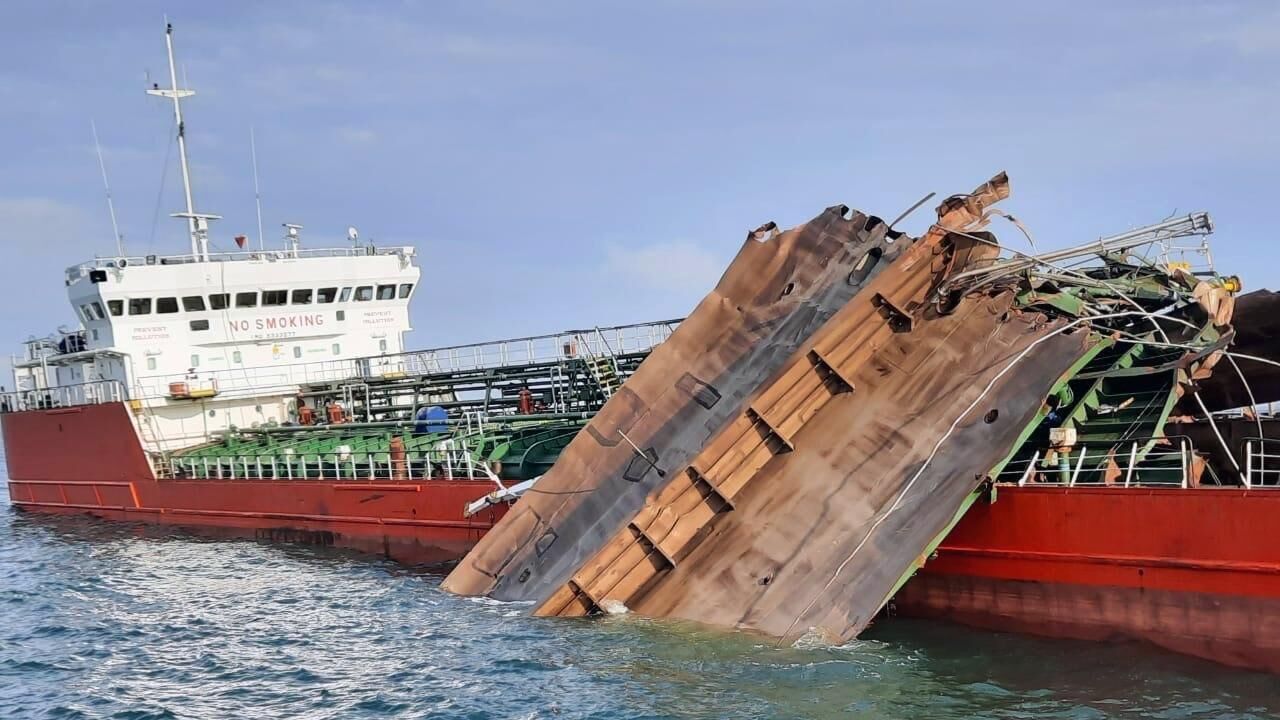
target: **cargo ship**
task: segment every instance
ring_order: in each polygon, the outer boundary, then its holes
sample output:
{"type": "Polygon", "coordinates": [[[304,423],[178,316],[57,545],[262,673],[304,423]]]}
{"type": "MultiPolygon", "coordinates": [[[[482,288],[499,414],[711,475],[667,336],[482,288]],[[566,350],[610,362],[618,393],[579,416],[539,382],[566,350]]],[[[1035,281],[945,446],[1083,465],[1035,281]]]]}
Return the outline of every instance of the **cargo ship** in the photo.
{"type": "MultiPolygon", "coordinates": [[[[469,345],[408,351],[409,307],[420,278],[416,249],[363,244],[353,228],[346,247],[307,248],[300,225],[285,225],[279,248],[209,250],[210,214],[195,211],[180,102],[192,93],[177,86],[170,27],[167,33],[172,86],[147,91],[173,101],[186,203],[187,254],[134,256],[119,252],[69,267],[63,280],[80,328],[30,340],[14,365],[14,390],[0,395],[10,501],[22,510],[191,527],[214,532],[355,548],[414,563],[458,561],[554,466],[576,437],[595,435],[598,413],[636,413],[627,379],[682,326],[682,320],[593,328],[469,345]]],[[[946,618],[987,628],[1096,639],[1133,638],[1233,665],[1280,672],[1280,556],[1269,520],[1280,510],[1280,435],[1271,416],[1219,417],[1217,411],[1280,399],[1273,361],[1275,298],[1268,293],[1241,297],[1228,323],[1203,322],[1192,349],[1172,347],[1147,328],[1137,342],[1103,338],[1049,388],[1052,399],[1027,405],[1028,431],[989,473],[958,484],[957,507],[923,545],[904,550],[913,559],[901,577],[884,578],[892,593],[871,599],[875,611],[946,618]],[[1251,334],[1253,361],[1239,360],[1251,382],[1236,382],[1205,360],[1251,334]]],[[[846,288],[810,301],[775,256],[776,227],[752,232],[744,248],[764,247],[760,266],[778,274],[779,288],[764,288],[756,274],[737,291],[787,311],[709,353],[739,351],[755,342],[773,349],[742,371],[736,401],[780,370],[784,350],[803,350],[802,336],[855,298],[856,290],[911,241],[877,219],[842,210],[827,219],[880,251],[848,257],[846,288]]],[[[1133,272],[1112,256],[1106,275],[1039,286],[1016,303],[1051,315],[1081,317],[1118,281],[1148,309],[1170,299],[1170,274],[1209,278],[1219,301],[1224,285],[1213,269],[1170,259],[1173,221],[1141,237],[1162,244],[1158,273],[1133,272]]],[[[628,458],[618,471],[624,483],[664,477],[659,458],[629,424],[613,424],[610,443],[628,458]]],[[[658,376],[704,410],[721,403],[724,389],[694,376],[695,357],[685,356],[658,376]]],[[[877,293],[873,318],[903,339],[918,321],[911,307],[877,293]]],[[[818,354],[806,366],[834,396],[855,393],[818,354]]],[[[691,487],[721,514],[736,510],[696,472],[691,487]]],[[[1187,312],[1197,280],[1174,292],[1179,314],[1187,312]]],[[[652,559],[669,560],[643,533],[634,538],[652,559]]],[[[1209,231],[1208,216],[1188,216],[1192,235],[1209,231]]],[[[686,334],[725,331],[696,319],[686,334]]],[[[795,450],[767,432],[769,452],[795,450]]],[[[769,413],[748,414],[748,426],[766,427],[769,413]]],[[[820,256],[807,273],[835,272],[820,256]]],[[[775,574],[762,573],[752,584],[774,586],[775,574]]],[[[1207,246],[1196,246],[1191,255],[1208,260],[1207,246]]]]}
{"type": "Polygon", "coordinates": [[[537,616],[573,616],[619,612],[684,619],[761,633],[784,645],[809,637],[839,643],[856,636],[883,611],[956,620],[987,628],[1096,639],[1130,638],[1241,667],[1280,671],[1280,560],[1269,519],[1279,507],[1275,418],[1258,415],[1257,405],[1275,400],[1275,296],[1265,291],[1238,298],[1239,278],[1218,274],[1206,241],[1214,226],[1206,213],[1193,213],[1050,253],[993,252],[995,236],[983,230],[1009,189],[1001,174],[975,190],[949,197],[923,237],[893,236],[879,219],[839,205],[784,233],[767,226],[751,236],[718,285],[621,390],[626,400],[609,402],[537,485],[538,492],[515,506],[445,580],[448,591],[528,603],[537,616]],[[1235,418],[1214,412],[1244,405],[1235,418]]]}
{"type": "Polygon", "coordinates": [[[189,253],[130,256],[123,250],[68,267],[62,279],[79,328],[29,340],[14,362],[14,389],[0,395],[0,416],[7,458],[10,503],[25,510],[209,528],[224,532],[347,546],[421,563],[458,559],[508,507],[500,501],[468,513],[468,504],[536,476],[649,350],[671,332],[668,323],[601,328],[465,346],[405,351],[410,309],[421,273],[415,248],[364,244],[353,227],[343,247],[307,247],[301,224],[285,225],[279,246],[250,248],[242,235],[230,251],[210,250],[210,226],[219,216],[196,210],[181,103],[194,93],[177,85],[171,26],[166,27],[170,88],[152,87],[146,92],[172,102],[186,208],[174,214],[187,228],[189,253]]]}

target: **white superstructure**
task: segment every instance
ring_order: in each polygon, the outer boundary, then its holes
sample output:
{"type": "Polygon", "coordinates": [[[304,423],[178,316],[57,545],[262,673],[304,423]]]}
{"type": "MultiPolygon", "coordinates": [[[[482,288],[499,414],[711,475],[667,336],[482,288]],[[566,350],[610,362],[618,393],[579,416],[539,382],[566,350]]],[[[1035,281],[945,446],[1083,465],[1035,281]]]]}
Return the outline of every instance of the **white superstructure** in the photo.
{"type": "Polygon", "coordinates": [[[24,405],[71,405],[88,400],[127,399],[134,409],[141,438],[151,451],[162,451],[191,445],[233,425],[243,427],[291,421],[296,411],[293,402],[301,383],[398,372],[409,322],[408,307],[420,275],[413,248],[360,245],[353,230],[347,247],[312,249],[303,246],[299,225],[286,225],[285,245],[279,250],[216,252],[209,251],[209,223],[217,215],[195,212],[180,101],[194,93],[176,88],[171,27],[165,29],[173,88],[149,88],[148,93],[173,99],[186,203],[185,212],[175,214],[187,223],[191,246],[189,255],[105,256],[67,268],[64,282],[81,329],[28,341],[25,356],[14,361],[15,392],[6,402],[24,405]]]}

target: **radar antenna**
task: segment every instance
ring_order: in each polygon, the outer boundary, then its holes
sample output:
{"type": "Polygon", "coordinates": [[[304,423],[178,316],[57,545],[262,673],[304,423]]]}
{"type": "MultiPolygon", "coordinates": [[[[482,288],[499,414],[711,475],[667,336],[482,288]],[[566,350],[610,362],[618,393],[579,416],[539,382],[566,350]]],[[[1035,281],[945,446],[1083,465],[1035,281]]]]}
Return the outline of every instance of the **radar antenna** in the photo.
{"type": "Polygon", "coordinates": [[[120,233],[118,225],[103,155],[96,129],[96,124],[91,118],[91,129],[103,179],[107,203],[114,236],[117,247],[117,254],[122,257],[125,255],[123,235],[120,233]]]}

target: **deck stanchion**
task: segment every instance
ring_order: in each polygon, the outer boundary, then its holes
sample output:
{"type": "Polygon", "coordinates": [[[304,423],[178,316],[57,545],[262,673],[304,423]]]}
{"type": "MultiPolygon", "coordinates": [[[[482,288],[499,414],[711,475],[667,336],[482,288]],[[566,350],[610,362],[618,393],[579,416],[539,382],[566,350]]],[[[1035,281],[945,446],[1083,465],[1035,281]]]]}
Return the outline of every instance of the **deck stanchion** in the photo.
{"type": "Polygon", "coordinates": [[[1074,471],[1071,476],[1068,486],[1073,488],[1081,471],[1087,452],[1087,446],[1082,446],[1080,452],[1074,471]]]}
{"type": "Polygon", "coordinates": [[[1135,441],[1131,446],[1131,450],[1129,460],[1128,467],[1126,471],[1125,482],[1124,487],[1130,487],[1132,477],[1136,460],[1137,444],[1135,441]]]}
{"type": "MultiPolygon", "coordinates": [[[[1262,485],[1266,485],[1266,461],[1267,455],[1265,451],[1265,439],[1259,439],[1259,445],[1260,451],[1258,457],[1258,484],[1262,485]]],[[[1250,482],[1247,487],[1252,487],[1254,478],[1250,477],[1250,482]]]]}
{"type": "MultiPolygon", "coordinates": [[[[1180,440],[1179,445],[1179,452],[1182,475],[1181,487],[1185,490],[1188,486],[1188,460],[1186,450],[1186,445],[1185,440],[1180,440]]],[[[1248,480],[1246,480],[1246,487],[1248,487],[1248,480]]]]}
{"type": "Polygon", "coordinates": [[[1029,479],[1033,473],[1040,456],[1040,452],[1038,449],[1032,457],[1027,467],[1018,482],[1018,486],[1024,486],[1028,483],[1029,479]]]}
{"type": "Polygon", "coordinates": [[[1253,449],[1253,440],[1247,440],[1245,443],[1245,466],[1244,481],[1246,489],[1251,489],[1252,481],[1253,449]]]}

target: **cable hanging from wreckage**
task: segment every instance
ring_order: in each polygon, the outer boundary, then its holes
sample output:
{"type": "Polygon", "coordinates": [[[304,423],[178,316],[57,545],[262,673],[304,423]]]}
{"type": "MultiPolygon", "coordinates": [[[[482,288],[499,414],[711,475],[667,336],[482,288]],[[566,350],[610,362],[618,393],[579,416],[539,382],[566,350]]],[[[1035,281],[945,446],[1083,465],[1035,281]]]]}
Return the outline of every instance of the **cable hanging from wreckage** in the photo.
{"type": "MultiPolygon", "coordinates": [[[[1075,317],[1109,314],[1121,305],[1152,315],[1145,320],[1158,327],[1156,318],[1167,317],[1172,324],[1183,323],[1172,315],[1193,303],[1201,305],[1221,327],[1230,320],[1229,308],[1222,308],[1224,298],[1242,289],[1238,276],[1221,277],[1211,270],[1206,273],[1193,273],[1189,264],[1172,261],[1169,257],[1170,242],[1179,238],[1210,235],[1214,228],[1207,212],[1196,212],[1068,248],[1032,255],[999,244],[991,233],[949,231],[975,241],[998,247],[1012,256],[993,260],[989,265],[956,273],[940,283],[933,298],[938,311],[945,314],[964,294],[997,289],[1017,289],[1019,307],[1075,317]],[[1159,262],[1137,253],[1138,249],[1159,245],[1164,251],[1159,262]]],[[[1018,227],[1034,248],[1034,241],[1024,225],[1012,216],[990,208],[984,214],[984,227],[993,215],[1005,218],[1018,227]]],[[[1133,326],[1133,319],[1126,318],[1126,325],[1133,326]]]]}
{"type": "MultiPolygon", "coordinates": [[[[1012,255],[948,277],[935,291],[933,302],[939,314],[950,312],[966,294],[1012,289],[1018,293],[1015,307],[1040,311],[1049,316],[1070,316],[1116,344],[1155,346],[1171,351],[1163,362],[1143,368],[1148,373],[1174,370],[1183,372],[1176,383],[1178,395],[1188,389],[1223,448],[1228,446],[1194,385],[1199,366],[1208,369],[1225,357],[1252,399],[1252,389],[1228,348],[1235,333],[1230,326],[1235,294],[1243,288],[1238,276],[1219,276],[1209,263],[1208,272],[1193,272],[1190,263],[1170,260],[1171,250],[1190,251],[1209,257],[1207,241],[1196,248],[1174,248],[1171,243],[1180,238],[1211,235],[1214,227],[1208,212],[1196,212],[1061,250],[1031,255],[1000,245],[990,233],[951,231],[967,238],[1000,248],[1012,255]],[[1158,262],[1136,251],[1157,246],[1161,249],[1158,262]],[[1199,323],[1191,321],[1197,307],[1202,312],[1199,323]],[[1121,307],[1134,312],[1116,313],[1121,307]]],[[[1036,244],[1025,226],[1014,217],[997,209],[984,210],[982,228],[995,216],[1004,217],[1021,231],[1034,250],[1036,244]]],[[[1229,451],[1227,455],[1237,472],[1243,472],[1229,451]]],[[[1075,377],[1087,380],[1087,373],[1075,377]]]]}

